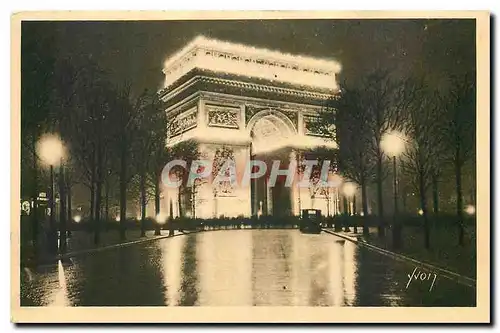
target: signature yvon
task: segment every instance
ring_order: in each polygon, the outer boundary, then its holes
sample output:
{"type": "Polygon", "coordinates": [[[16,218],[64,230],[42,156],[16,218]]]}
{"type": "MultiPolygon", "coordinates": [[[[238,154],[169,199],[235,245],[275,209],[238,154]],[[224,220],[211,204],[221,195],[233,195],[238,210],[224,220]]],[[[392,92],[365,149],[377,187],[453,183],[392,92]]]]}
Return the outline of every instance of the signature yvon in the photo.
{"type": "Polygon", "coordinates": [[[429,292],[432,290],[436,280],[437,276],[437,274],[435,273],[420,271],[417,270],[416,266],[412,273],[407,275],[408,277],[408,281],[406,287],[407,290],[409,286],[413,280],[418,281],[431,281],[432,278],[432,282],[430,285],[429,292]]]}

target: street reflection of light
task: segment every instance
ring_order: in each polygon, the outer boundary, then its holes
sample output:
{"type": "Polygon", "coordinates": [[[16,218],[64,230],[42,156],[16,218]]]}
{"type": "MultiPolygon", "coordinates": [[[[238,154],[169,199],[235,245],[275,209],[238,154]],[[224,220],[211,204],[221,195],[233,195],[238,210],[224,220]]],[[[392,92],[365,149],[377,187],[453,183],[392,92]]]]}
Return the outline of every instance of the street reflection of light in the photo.
{"type": "Polygon", "coordinates": [[[60,259],[58,262],[57,268],[58,272],[57,271],[58,281],[58,288],[55,288],[51,304],[50,302],[49,306],[69,306],[70,304],[69,300],[67,296],[67,287],[63,264],[60,259]]]}
{"type": "Polygon", "coordinates": [[[162,269],[164,285],[166,289],[165,298],[165,304],[169,306],[178,306],[180,301],[181,277],[181,272],[183,259],[182,256],[185,237],[173,237],[166,240],[162,240],[157,245],[161,247],[162,263],[162,269]]]}
{"type": "Polygon", "coordinates": [[[81,220],[81,216],[79,215],[75,215],[73,218],[74,222],[79,223],[81,220]]]}
{"type": "Polygon", "coordinates": [[[421,209],[419,209],[418,212],[419,215],[423,215],[423,210],[421,209]]]}
{"type": "Polygon", "coordinates": [[[199,235],[196,250],[199,287],[198,301],[200,306],[252,306],[252,233],[244,231],[232,230],[233,231],[203,233],[199,235]]]}
{"type": "Polygon", "coordinates": [[[469,215],[474,215],[475,213],[475,207],[472,205],[468,205],[465,210],[465,212],[469,215]]]}
{"type": "Polygon", "coordinates": [[[293,300],[289,291],[284,291],[289,289],[292,282],[290,271],[293,267],[289,257],[286,255],[290,250],[290,233],[279,230],[259,230],[252,235],[253,249],[253,270],[254,274],[253,278],[254,294],[254,304],[258,306],[278,305],[283,306],[288,306],[292,304],[293,300]]]}
{"type": "Polygon", "coordinates": [[[308,264],[308,256],[307,256],[309,244],[301,233],[293,233],[292,238],[292,251],[291,258],[293,265],[291,272],[291,288],[294,296],[292,306],[301,306],[308,305],[310,290],[310,272],[308,264]]]}
{"type": "Polygon", "coordinates": [[[356,290],[357,268],[357,264],[355,258],[356,245],[352,242],[346,241],[344,244],[343,258],[344,268],[344,296],[346,304],[344,305],[353,306],[356,296],[356,290]]]}
{"type": "Polygon", "coordinates": [[[331,306],[332,300],[330,295],[332,291],[330,287],[330,278],[329,273],[332,268],[329,261],[330,255],[327,246],[330,240],[323,238],[315,238],[317,237],[308,239],[312,242],[308,247],[309,256],[308,260],[309,264],[309,274],[311,275],[309,299],[307,306],[331,306]]]}
{"type": "Polygon", "coordinates": [[[343,302],[344,293],[343,286],[342,251],[343,243],[346,241],[335,241],[333,238],[331,242],[328,246],[329,250],[329,260],[330,272],[331,272],[329,280],[330,284],[329,288],[332,306],[342,306],[343,302]]]}

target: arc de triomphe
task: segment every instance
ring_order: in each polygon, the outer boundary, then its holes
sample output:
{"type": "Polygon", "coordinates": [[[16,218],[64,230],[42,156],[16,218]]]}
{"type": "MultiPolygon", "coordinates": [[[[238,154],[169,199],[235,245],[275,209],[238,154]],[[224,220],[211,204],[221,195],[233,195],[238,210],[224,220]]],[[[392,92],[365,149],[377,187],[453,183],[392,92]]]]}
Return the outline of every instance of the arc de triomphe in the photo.
{"type": "MultiPolygon", "coordinates": [[[[165,75],[164,87],[160,92],[162,100],[166,103],[166,112],[172,124],[168,137],[167,145],[175,145],[185,140],[196,140],[203,159],[212,160],[220,156],[229,156],[235,160],[237,170],[243,169],[250,159],[279,159],[285,163],[296,158],[296,152],[322,146],[336,150],[336,144],[314,133],[308,125],[328,99],[332,98],[338,91],[336,78],[341,66],[335,61],[293,55],[205,38],[198,37],[165,61],[163,71],[165,75]]],[[[200,218],[247,216],[262,214],[285,215],[299,215],[300,208],[318,208],[325,214],[333,215],[339,211],[339,197],[336,188],[329,189],[328,193],[312,194],[311,189],[293,186],[286,188],[278,181],[275,187],[268,186],[266,179],[262,177],[245,186],[214,189],[209,182],[199,186],[194,190],[183,190],[183,195],[178,195],[177,189],[163,187],[162,200],[163,212],[170,214],[170,206],[174,217],[179,214],[179,197],[181,201],[182,211],[200,218]]]]}

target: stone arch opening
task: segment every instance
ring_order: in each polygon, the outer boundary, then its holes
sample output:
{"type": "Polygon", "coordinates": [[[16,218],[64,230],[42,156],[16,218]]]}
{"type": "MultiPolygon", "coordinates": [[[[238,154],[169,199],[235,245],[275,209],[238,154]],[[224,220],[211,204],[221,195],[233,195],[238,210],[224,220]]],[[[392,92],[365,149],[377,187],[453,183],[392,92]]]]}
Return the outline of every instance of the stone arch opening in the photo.
{"type": "Polygon", "coordinates": [[[252,140],[252,148],[253,154],[260,154],[272,152],[288,146],[292,141],[297,132],[293,124],[290,119],[278,111],[270,110],[264,110],[254,115],[250,120],[247,126],[247,129],[252,140]]]}
{"type": "Polygon", "coordinates": [[[251,138],[251,158],[265,161],[267,165],[267,172],[266,176],[254,180],[251,185],[252,209],[252,215],[259,215],[288,216],[293,215],[291,200],[291,189],[285,185],[286,176],[281,176],[277,177],[275,184],[270,184],[269,179],[270,171],[273,163],[276,159],[280,161],[280,169],[284,169],[288,168],[290,162],[291,144],[295,138],[297,132],[293,124],[288,117],[277,111],[271,110],[266,110],[258,113],[251,118],[248,124],[247,129],[251,138]]]}

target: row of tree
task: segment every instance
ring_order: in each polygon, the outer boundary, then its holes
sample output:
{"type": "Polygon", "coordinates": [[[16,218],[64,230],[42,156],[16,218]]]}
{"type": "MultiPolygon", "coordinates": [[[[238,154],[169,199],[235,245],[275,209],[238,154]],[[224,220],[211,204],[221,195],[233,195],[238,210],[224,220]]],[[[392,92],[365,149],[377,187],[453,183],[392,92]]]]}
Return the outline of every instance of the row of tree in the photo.
{"type": "MultiPolygon", "coordinates": [[[[362,81],[354,85],[344,82],[339,95],[330,101],[328,107],[323,110],[315,126],[320,133],[338,142],[340,149],[338,153],[339,168],[343,176],[359,184],[361,191],[361,205],[364,216],[368,215],[367,187],[375,183],[377,195],[377,213],[380,221],[378,229],[379,236],[384,236],[385,228],[383,190],[383,182],[389,173],[389,158],[383,148],[383,139],[385,134],[393,132],[400,133],[404,141],[405,149],[398,158],[401,172],[399,188],[402,184],[418,194],[423,217],[426,247],[430,247],[429,209],[427,204],[429,189],[432,189],[433,212],[437,214],[439,210],[439,185],[442,178],[450,176],[450,168],[455,182],[458,241],[460,245],[464,245],[463,202],[462,176],[464,165],[475,157],[475,73],[452,77],[446,89],[441,90],[431,89],[425,79],[409,78],[402,79],[392,77],[390,72],[379,70],[375,70],[364,77],[362,81]]],[[[364,227],[364,233],[369,232],[364,227]]]]}
{"type": "MultiPolygon", "coordinates": [[[[146,90],[135,96],[129,84],[117,86],[109,82],[107,74],[89,57],[66,59],[32,59],[29,53],[22,65],[25,80],[23,85],[22,126],[23,164],[29,161],[30,168],[24,168],[22,180],[35,202],[41,187],[40,175],[43,171],[37,151],[37,142],[43,133],[58,133],[66,150],[59,174],[60,192],[61,203],[66,202],[68,206],[60,208],[69,211],[59,222],[63,225],[72,218],[72,189],[75,184],[84,184],[89,190],[90,213],[89,217],[93,224],[96,244],[100,242],[101,222],[110,219],[110,201],[117,197],[119,202],[120,236],[125,239],[125,223],[127,216],[127,205],[130,201],[131,192],[140,198],[141,230],[145,234],[146,204],[153,197],[156,215],[160,214],[160,180],[162,171],[167,161],[177,156],[185,158],[197,154],[189,142],[174,149],[166,149],[168,124],[164,106],[157,93],[146,90]]],[[[34,212],[32,224],[35,240],[38,232],[39,217],[34,212]]],[[[160,227],[157,223],[155,232],[159,235],[160,227]]]]}

